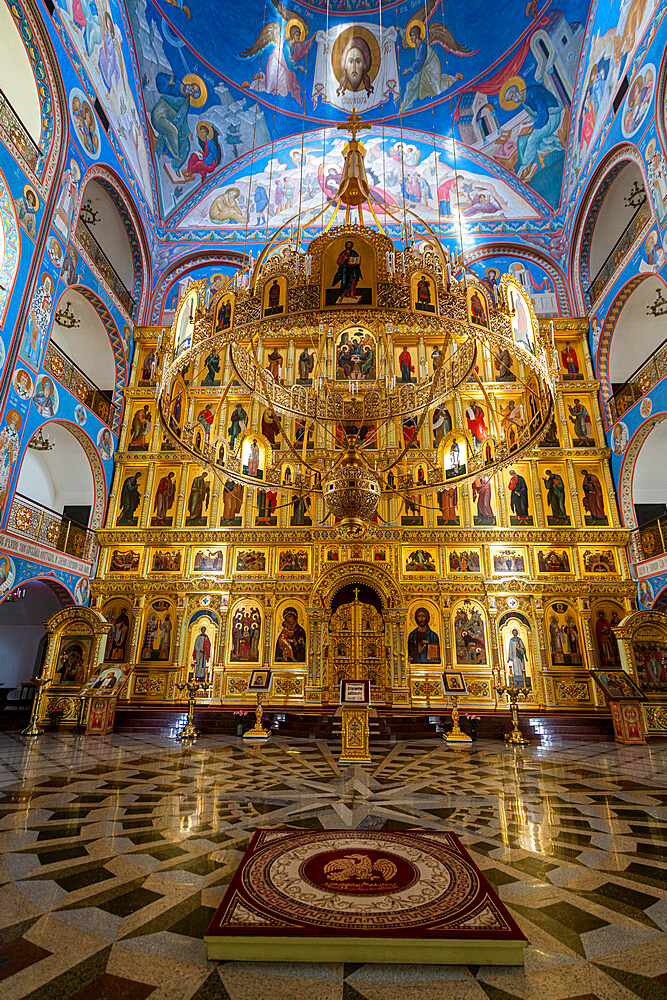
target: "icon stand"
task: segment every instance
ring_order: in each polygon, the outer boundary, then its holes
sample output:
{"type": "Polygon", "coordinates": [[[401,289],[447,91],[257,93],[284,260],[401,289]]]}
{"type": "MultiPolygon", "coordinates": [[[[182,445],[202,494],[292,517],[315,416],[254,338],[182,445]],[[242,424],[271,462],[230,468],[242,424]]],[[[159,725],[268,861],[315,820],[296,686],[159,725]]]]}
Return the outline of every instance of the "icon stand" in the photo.
{"type": "Polygon", "coordinates": [[[243,734],[244,742],[259,744],[264,743],[271,737],[271,731],[264,728],[262,724],[263,709],[262,702],[262,696],[270,692],[272,680],[272,672],[265,669],[257,669],[252,671],[248,684],[247,691],[256,694],[255,725],[243,734]]]}

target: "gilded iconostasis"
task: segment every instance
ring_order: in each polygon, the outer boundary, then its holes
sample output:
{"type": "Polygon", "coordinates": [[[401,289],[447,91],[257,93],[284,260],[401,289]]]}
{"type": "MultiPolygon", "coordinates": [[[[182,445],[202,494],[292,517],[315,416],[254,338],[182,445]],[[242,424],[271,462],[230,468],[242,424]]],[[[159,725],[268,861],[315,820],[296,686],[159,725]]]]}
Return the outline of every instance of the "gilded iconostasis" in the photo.
{"type": "MultiPolygon", "coordinates": [[[[620,663],[617,627],[631,611],[659,606],[666,581],[667,522],[639,517],[646,464],[664,425],[664,366],[659,355],[666,304],[667,151],[665,6],[652,0],[601,3],[467,5],[277,0],[236,10],[225,4],[56,2],[52,15],[19,0],[7,6],[2,30],[20,55],[0,81],[0,355],[4,375],[0,435],[0,601],[43,583],[61,606],[90,607],[112,626],[104,640],[84,629],[58,655],[57,684],[72,692],[99,662],[122,672],[123,697],[138,703],[172,701],[190,676],[209,686],[209,699],[240,705],[252,664],[273,666],[277,704],[332,705],[338,683],[363,659],[376,704],[408,708],[444,704],[439,676],[448,665],[465,671],[470,706],[493,706],[497,683],[520,680],[535,708],[591,709],[601,704],[589,670],[620,663]],[[354,536],[326,503],[326,455],[344,446],[352,421],[306,416],[307,408],[372,398],[396,400],[391,428],[364,410],[354,432],[365,455],[366,528],[354,536]],[[359,140],[367,187],[353,220],[340,208],[348,151],[359,140]],[[211,343],[193,352],[203,315],[211,343]],[[256,321],[262,335],[244,340],[236,331],[256,321]],[[436,238],[444,256],[435,263],[426,245],[436,238]],[[276,263],[257,262],[271,240],[276,263]],[[362,124],[352,133],[344,124],[354,111],[362,124]],[[450,394],[437,372],[452,372],[450,394]]],[[[652,699],[667,695],[667,670],[658,634],[637,647],[637,671],[652,699]]]]}
{"type": "MultiPolygon", "coordinates": [[[[569,317],[539,322],[529,300],[507,275],[499,293],[482,283],[456,287],[428,254],[406,256],[406,276],[382,285],[383,250],[357,230],[353,239],[335,236],[308,278],[295,282],[293,261],[268,260],[254,289],[208,293],[203,283],[183,297],[171,328],[138,328],[136,353],[97,579],[93,584],[93,603],[112,624],[104,659],[128,665],[128,697],[137,702],[172,700],[178,680],[197,679],[210,685],[204,699],[242,705],[252,665],[270,664],[276,674],[271,702],[314,707],[337,704],[340,680],[360,675],[370,680],[374,704],[407,708],[444,704],[440,675],[448,665],[464,671],[470,705],[493,706],[496,684],[511,682],[526,688],[535,708],[592,708],[598,703],[589,670],[621,663],[614,628],[630,611],[634,592],[600,422],[599,406],[587,340],[587,321],[569,317]],[[269,392],[354,394],[380,381],[402,393],[423,379],[432,384],[447,352],[442,332],[456,313],[457,296],[467,311],[461,321],[495,330],[504,316],[511,340],[482,354],[460,390],[429,408],[423,421],[413,416],[355,427],[376,470],[394,452],[404,457],[382,477],[380,505],[359,535],[349,535],[327,509],[325,488],[299,489],[303,465],[344,446],[347,425],[341,416],[332,446],[326,422],[281,416],[246,389],[247,369],[211,344],[254,314],[264,331],[256,360],[269,392]],[[530,367],[523,361],[547,348],[556,390],[547,421],[530,367]],[[330,317],[329,335],[320,351],[306,317],[289,318],[304,296],[330,317]],[[383,296],[403,304],[387,330],[383,296]],[[322,285],[313,297],[301,286],[309,280],[322,285]],[[443,314],[430,328],[424,321],[433,311],[443,314]],[[436,469],[441,470],[440,489],[431,488],[436,469]],[[503,295],[514,305],[503,312],[503,295]]],[[[462,339],[454,352],[459,363],[466,348],[462,339]]]]}

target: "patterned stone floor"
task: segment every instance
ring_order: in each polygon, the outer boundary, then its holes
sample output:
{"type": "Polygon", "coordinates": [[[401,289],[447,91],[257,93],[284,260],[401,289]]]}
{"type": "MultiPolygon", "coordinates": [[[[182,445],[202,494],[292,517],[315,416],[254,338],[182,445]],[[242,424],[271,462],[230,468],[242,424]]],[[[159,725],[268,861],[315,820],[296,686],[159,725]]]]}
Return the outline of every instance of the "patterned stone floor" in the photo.
{"type": "Polygon", "coordinates": [[[664,1000],[667,993],[665,808],[664,744],[641,748],[563,742],[515,751],[484,741],[466,752],[432,740],[374,747],[372,767],[339,770],[333,746],[274,738],[265,748],[244,748],[236,738],[203,738],[189,752],[163,737],[45,735],[30,743],[15,734],[0,734],[0,979],[3,999],[71,1000],[391,1000],[664,1000]],[[317,828],[401,829],[415,827],[455,830],[529,937],[525,968],[391,966],[355,965],[208,963],[202,936],[255,827],[287,824],[317,828]]]}

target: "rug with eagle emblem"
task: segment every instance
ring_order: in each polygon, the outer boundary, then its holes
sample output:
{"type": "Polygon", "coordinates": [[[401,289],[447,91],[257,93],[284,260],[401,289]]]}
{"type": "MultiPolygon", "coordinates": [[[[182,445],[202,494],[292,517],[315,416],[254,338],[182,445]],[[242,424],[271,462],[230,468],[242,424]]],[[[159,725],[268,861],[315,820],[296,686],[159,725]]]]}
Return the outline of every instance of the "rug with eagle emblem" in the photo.
{"type": "Polygon", "coordinates": [[[246,961],[324,961],[445,964],[522,964],[525,936],[453,832],[421,830],[401,831],[311,830],[282,828],[257,830],[205,935],[209,958],[246,961]]]}

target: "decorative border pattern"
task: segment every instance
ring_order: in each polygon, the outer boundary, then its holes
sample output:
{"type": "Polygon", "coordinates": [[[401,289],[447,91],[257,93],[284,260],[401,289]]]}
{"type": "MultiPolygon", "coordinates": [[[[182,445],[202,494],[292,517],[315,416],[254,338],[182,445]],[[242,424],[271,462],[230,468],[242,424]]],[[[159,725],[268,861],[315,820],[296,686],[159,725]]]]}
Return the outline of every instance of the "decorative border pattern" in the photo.
{"type": "Polygon", "coordinates": [[[667,50],[660,70],[659,84],[657,89],[655,111],[656,126],[659,140],[663,150],[663,153],[667,155],[667,50]]]}

